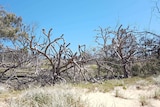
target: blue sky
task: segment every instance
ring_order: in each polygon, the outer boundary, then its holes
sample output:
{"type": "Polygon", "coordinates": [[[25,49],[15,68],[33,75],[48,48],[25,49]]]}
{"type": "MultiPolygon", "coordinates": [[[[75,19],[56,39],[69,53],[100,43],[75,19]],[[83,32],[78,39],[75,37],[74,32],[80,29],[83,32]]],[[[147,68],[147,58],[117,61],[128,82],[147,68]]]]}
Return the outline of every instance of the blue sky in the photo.
{"type": "Polygon", "coordinates": [[[63,34],[67,42],[71,42],[71,48],[74,48],[78,46],[76,45],[83,44],[87,44],[88,47],[92,47],[95,43],[94,42],[94,37],[97,33],[93,30],[98,29],[99,25],[103,28],[110,27],[114,29],[117,25],[123,24],[125,26],[124,27],[129,25],[129,26],[144,30],[150,30],[155,32],[159,32],[158,31],[160,27],[160,18],[157,18],[152,12],[153,6],[155,6],[153,0],[1,0],[0,3],[3,7],[4,6],[7,11],[15,13],[17,16],[21,16],[23,18],[23,22],[26,24],[37,24],[38,28],[36,32],[36,36],[42,36],[41,29],[46,28],[44,29],[48,30],[53,27],[53,32],[52,32],[55,37],[57,37],[63,34]],[[152,19],[151,21],[149,20],[152,19]]]}

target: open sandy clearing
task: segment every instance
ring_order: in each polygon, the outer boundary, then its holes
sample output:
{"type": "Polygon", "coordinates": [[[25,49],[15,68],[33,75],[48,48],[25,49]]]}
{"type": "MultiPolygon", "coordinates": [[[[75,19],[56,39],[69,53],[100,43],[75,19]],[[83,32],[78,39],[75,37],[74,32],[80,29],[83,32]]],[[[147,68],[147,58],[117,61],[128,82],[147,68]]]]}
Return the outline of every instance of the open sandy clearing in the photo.
{"type": "Polygon", "coordinates": [[[82,98],[87,100],[88,102],[89,107],[141,107],[143,106],[142,102],[144,99],[144,107],[160,107],[160,100],[156,99],[153,98],[154,92],[159,89],[159,87],[153,86],[149,86],[148,88],[144,87],[143,89],[136,89],[136,86],[132,86],[127,89],[123,89],[120,87],[116,87],[113,91],[105,93],[99,92],[92,92],[88,93],[82,97],[82,98]],[[117,97],[116,98],[116,93],[118,93],[117,97]]]}

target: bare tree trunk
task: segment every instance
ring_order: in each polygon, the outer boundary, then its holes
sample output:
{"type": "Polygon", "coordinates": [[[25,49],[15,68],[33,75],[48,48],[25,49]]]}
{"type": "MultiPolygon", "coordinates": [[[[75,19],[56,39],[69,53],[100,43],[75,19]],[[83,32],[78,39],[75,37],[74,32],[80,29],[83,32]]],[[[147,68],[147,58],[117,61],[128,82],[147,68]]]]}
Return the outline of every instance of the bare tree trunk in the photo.
{"type": "Polygon", "coordinates": [[[128,73],[126,67],[126,65],[123,65],[124,78],[128,78],[128,73]]]}
{"type": "Polygon", "coordinates": [[[123,70],[124,78],[128,78],[128,72],[126,67],[126,63],[125,59],[122,59],[122,63],[123,65],[122,66],[123,70]]]}
{"type": "Polygon", "coordinates": [[[100,65],[97,59],[96,62],[98,67],[97,68],[98,72],[97,70],[97,76],[100,76],[101,72],[100,74],[100,65]]]}
{"type": "Polygon", "coordinates": [[[158,59],[160,59],[160,48],[158,48],[158,53],[157,51],[158,55],[158,59]]]}

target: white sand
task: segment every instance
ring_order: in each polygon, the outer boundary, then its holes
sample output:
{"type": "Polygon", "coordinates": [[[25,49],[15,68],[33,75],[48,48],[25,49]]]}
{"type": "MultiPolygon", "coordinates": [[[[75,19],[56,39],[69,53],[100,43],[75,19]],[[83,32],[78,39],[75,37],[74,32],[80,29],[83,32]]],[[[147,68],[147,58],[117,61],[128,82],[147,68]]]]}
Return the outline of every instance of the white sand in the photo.
{"type": "Polygon", "coordinates": [[[147,105],[143,106],[144,107],[160,107],[160,100],[157,100],[152,98],[153,94],[153,92],[158,88],[153,86],[153,87],[154,88],[150,87],[146,89],[141,89],[139,90],[132,86],[125,90],[119,87],[118,87],[114,90],[110,92],[106,93],[98,92],[94,92],[86,93],[83,97],[82,95],[82,99],[87,101],[89,107],[142,107],[141,103],[140,102],[140,97],[144,96],[146,97],[147,105]],[[115,90],[117,90],[119,91],[120,97],[115,97],[115,90]],[[150,88],[152,89],[149,89],[150,88]]]}

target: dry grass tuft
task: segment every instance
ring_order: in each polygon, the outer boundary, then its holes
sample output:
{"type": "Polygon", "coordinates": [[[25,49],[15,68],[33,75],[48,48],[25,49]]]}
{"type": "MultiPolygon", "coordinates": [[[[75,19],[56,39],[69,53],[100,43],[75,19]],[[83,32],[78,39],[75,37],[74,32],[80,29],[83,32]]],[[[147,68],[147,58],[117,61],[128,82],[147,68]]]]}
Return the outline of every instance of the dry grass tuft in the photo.
{"type": "Polygon", "coordinates": [[[149,102],[147,97],[145,96],[140,96],[139,101],[140,102],[140,106],[144,106],[149,105],[149,102]]]}
{"type": "Polygon", "coordinates": [[[153,77],[153,78],[155,85],[156,85],[160,86],[160,75],[156,77],[153,77]]]}
{"type": "Polygon", "coordinates": [[[115,97],[124,99],[128,99],[126,95],[125,94],[125,88],[124,90],[122,86],[122,88],[120,87],[116,87],[114,91],[115,91],[114,94],[115,97]]]}
{"type": "Polygon", "coordinates": [[[154,100],[155,99],[159,99],[160,101],[160,88],[159,90],[155,90],[154,94],[153,95],[154,100]]]}
{"type": "Polygon", "coordinates": [[[9,102],[9,107],[84,107],[84,103],[80,98],[80,93],[83,93],[78,91],[80,90],[76,90],[72,88],[68,85],[54,85],[56,86],[52,87],[36,88],[27,90],[22,94],[15,98],[10,99],[9,102]]]}

